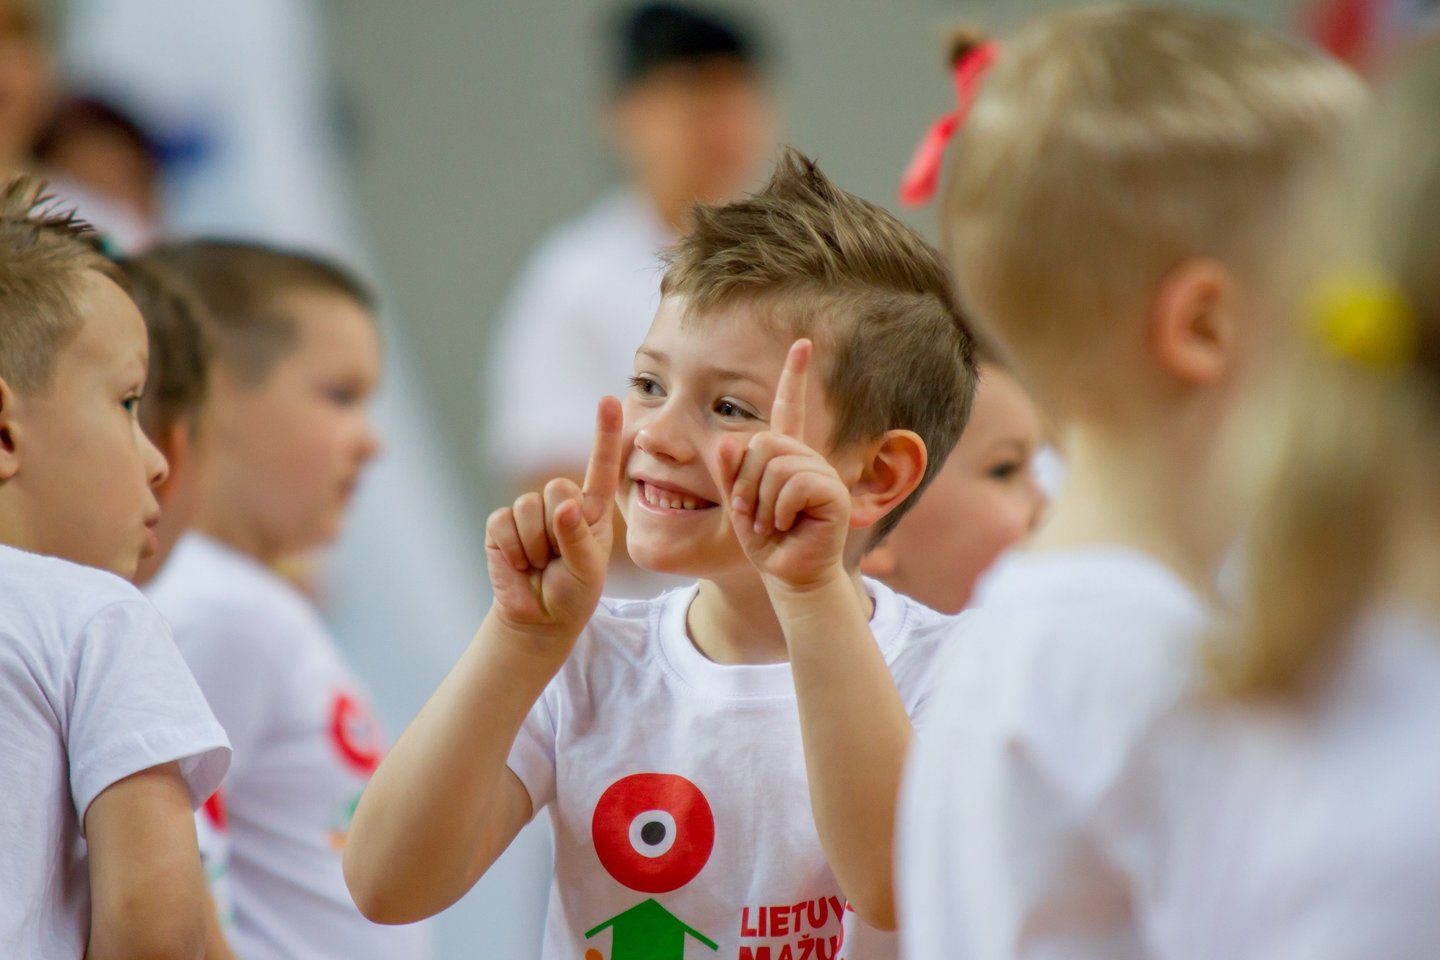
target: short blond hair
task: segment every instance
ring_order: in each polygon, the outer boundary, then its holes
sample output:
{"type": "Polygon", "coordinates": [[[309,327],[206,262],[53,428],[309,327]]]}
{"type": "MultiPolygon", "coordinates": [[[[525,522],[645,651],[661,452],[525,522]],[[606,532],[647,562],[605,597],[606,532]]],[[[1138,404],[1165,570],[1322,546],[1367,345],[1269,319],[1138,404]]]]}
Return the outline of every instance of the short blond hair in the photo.
{"type": "Polygon", "coordinates": [[[60,350],[80,332],[83,321],[76,291],[86,272],[95,271],[128,291],[126,279],[102,251],[99,238],[91,226],[67,210],[56,210],[42,180],[22,175],[10,178],[0,190],[0,377],[14,389],[41,390],[49,385],[60,350]]]}
{"type": "Polygon", "coordinates": [[[1102,357],[1119,332],[1114,318],[1144,309],[1168,271],[1191,257],[1213,257],[1249,280],[1275,267],[1274,249],[1296,242],[1292,226],[1323,169],[1334,163],[1346,123],[1364,99],[1361,83],[1340,65],[1258,25],[1193,10],[1118,4],[1061,12],[1036,18],[1004,40],[955,141],[943,198],[942,237],[959,279],[961,296],[982,326],[1007,348],[1033,385],[1065,391],[1088,357],[1102,357]]]}
{"type": "Polygon", "coordinates": [[[1286,696],[1310,692],[1343,653],[1357,619],[1386,589],[1384,580],[1408,518],[1397,515],[1396,503],[1440,511],[1440,227],[1440,127],[1433,121],[1440,98],[1440,42],[1439,38],[1412,53],[1390,77],[1356,139],[1355,171],[1347,190],[1352,205],[1335,228],[1345,238],[1347,270],[1357,263],[1377,272],[1404,305],[1402,323],[1412,325],[1413,344],[1401,370],[1377,370],[1350,358],[1313,332],[1314,316],[1304,318],[1304,349],[1289,384],[1285,431],[1278,444],[1280,458],[1251,536],[1246,601],[1237,631],[1219,636],[1210,651],[1210,667],[1221,691],[1234,696],[1286,696]]]}
{"type": "Polygon", "coordinates": [[[925,442],[929,457],[920,488],[874,527],[872,542],[889,532],[943,464],[967,421],[976,381],[973,343],[953,297],[949,277],[939,252],[893,215],[836,187],[811,160],[790,149],[783,155],[767,185],[756,194],[727,205],[695,207],[693,231],[668,251],[661,295],[683,298],[687,323],[736,306],[750,307],[755,317],[796,337],[809,336],[825,348],[829,358],[821,370],[835,422],[830,447],[874,439],[893,429],[913,430],[925,442]]]}

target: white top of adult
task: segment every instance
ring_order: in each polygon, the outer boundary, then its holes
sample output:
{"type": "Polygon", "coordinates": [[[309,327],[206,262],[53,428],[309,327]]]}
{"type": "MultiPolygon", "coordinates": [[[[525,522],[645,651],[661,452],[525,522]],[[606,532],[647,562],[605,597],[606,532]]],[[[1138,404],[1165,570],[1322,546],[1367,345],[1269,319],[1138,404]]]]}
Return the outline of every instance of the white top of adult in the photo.
{"type": "Polygon", "coordinates": [[[383,753],[385,740],[369,708],[368,698],[312,604],[287,581],[258,562],[213,539],[193,532],[184,536],[148,592],[173,624],[177,644],[234,744],[234,763],[221,788],[230,868],[215,862],[227,845],[211,845],[207,869],[212,877],[225,877],[234,911],[232,945],[243,960],[306,960],[337,957],[355,960],[407,960],[428,954],[428,924],[395,927],[372,924],[355,907],[342,878],[341,853],[356,802],[383,753]]]}
{"type": "Polygon", "coordinates": [[[0,955],[7,957],[80,957],[85,953],[90,923],[89,877],[83,820],[91,803],[102,791],[123,778],[161,764],[178,761],[195,807],[206,799],[223,777],[231,755],[226,738],[173,644],[168,625],[132,585],[108,573],[0,545],[0,777],[0,955]]]}
{"type": "Polygon", "coordinates": [[[1148,956],[1136,931],[1127,870],[1110,843],[1141,799],[1129,780],[1139,742],[1183,695],[1195,673],[1194,639],[1206,612],[1187,586],[1160,564],[1137,552],[1097,548],[1006,556],[981,583],[973,611],[964,614],[943,669],[933,723],[920,734],[909,765],[899,820],[898,894],[905,954],[914,960],[1023,958],[1027,960],[1123,960],[1148,956]]]}
{"type": "MultiPolygon", "coordinates": [[[[555,836],[556,859],[543,956],[580,958],[592,949],[613,960],[644,956],[698,957],[885,960],[898,952],[894,936],[864,925],[850,908],[825,858],[813,820],[791,665],[718,665],[702,655],[689,638],[685,618],[697,591],[692,586],[632,604],[604,601],[565,664],[533,707],[510,753],[509,766],[525,784],[536,810],[548,807],[555,836]]],[[[955,621],[867,580],[875,605],[871,628],[913,723],[922,727],[929,712],[936,656],[949,640],[955,621]]]]}
{"type": "MultiPolygon", "coordinates": [[[[604,197],[580,217],[561,226],[541,243],[521,272],[498,318],[494,350],[483,370],[482,399],[486,413],[486,457],[495,476],[510,487],[542,473],[567,466],[581,473],[592,448],[597,401],[605,395],[625,396],[636,350],[642,343],[658,308],[663,267],[658,252],[677,239],[648,201],[634,191],[622,190],[604,197]]],[[[683,581],[635,569],[612,574],[605,587],[608,597],[650,598],[683,581]]]]}

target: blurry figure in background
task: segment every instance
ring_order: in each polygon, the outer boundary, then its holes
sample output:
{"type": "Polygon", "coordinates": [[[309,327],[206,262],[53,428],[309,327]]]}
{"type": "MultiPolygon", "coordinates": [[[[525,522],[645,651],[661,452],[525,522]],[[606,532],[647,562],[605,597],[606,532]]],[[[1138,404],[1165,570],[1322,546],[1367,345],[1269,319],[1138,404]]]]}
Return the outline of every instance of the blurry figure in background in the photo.
{"type": "MultiPolygon", "coordinates": [[[[1180,912],[1193,906],[1194,893],[1152,875],[1171,866],[1169,857],[1137,857],[1130,833],[1149,821],[1153,792],[1135,778],[1153,732],[1199,677],[1195,639],[1214,615],[1216,571],[1250,514],[1228,440],[1267,410],[1254,391],[1273,379],[1292,300],[1323,247],[1316,205],[1337,192],[1343,141],[1364,100],[1363,86],[1347,68],[1297,42],[1247,22],[1183,7],[1109,3],[1038,16],[986,50],[993,60],[958,131],[942,206],[942,233],[963,301],[1057,425],[1069,472],[1064,490],[1027,549],[1010,554],[990,574],[953,635],[933,718],[912,752],[898,824],[902,933],[911,958],[1119,960],[1171,954],[1150,949],[1152,902],[1180,912]]],[[[1264,956],[1333,956],[1322,942],[1314,951],[1276,950],[1264,956]]],[[[1198,802],[1213,784],[1193,777],[1186,784],[1198,802]]],[[[1229,838],[1201,830],[1194,839],[1218,847],[1229,838]]],[[[1195,957],[1233,956],[1213,949],[1195,957]]]]}
{"type": "Polygon", "coordinates": [[[124,230],[118,241],[128,249],[139,249],[155,238],[163,218],[159,195],[160,173],[160,149],[148,132],[116,105],[91,97],[75,97],[61,102],[42,131],[34,147],[34,157],[65,195],[104,204],[116,217],[123,218],[124,230]]]}
{"type": "Polygon", "coordinates": [[[1302,320],[1303,357],[1288,384],[1281,436],[1262,430],[1251,439],[1264,451],[1282,451],[1251,538],[1246,604],[1235,629],[1222,633],[1210,651],[1217,696],[1181,714],[1157,736],[1149,754],[1159,778],[1157,829],[1140,861],[1160,866],[1146,890],[1174,891],[1154,903],[1144,919],[1157,957],[1263,960],[1280,957],[1430,958],[1440,940],[1440,659],[1440,124],[1440,43],[1432,40],[1381,85],[1376,107],[1361,133],[1359,179],[1342,193],[1354,205],[1328,233],[1344,245],[1339,268],[1322,276],[1302,320]]]}
{"type": "MultiPolygon", "coordinates": [[[[515,492],[537,490],[551,477],[581,478],[591,442],[588,426],[596,397],[620,392],[659,302],[660,251],[685,232],[691,203],[723,203],[749,185],[772,144],[772,108],[761,72],[760,42],[742,27],[699,7],[657,2],[628,9],[617,19],[610,129],[631,183],[551,235],[530,259],[502,312],[496,348],[485,367],[488,457],[500,480],[515,492]]],[[[641,572],[628,561],[619,535],[606,595],[617,597],[648,597],[675,580],[641,572]]]]}
{"type": "Polygon", "coordinates": [[[979,366],[979,381],[970,419],[954,451],[916,504],[886,538],[870,550],[860,564],[862,572],[941,612],[956,613],[967,606],[978,578],[1006,549],[1018,543],[1036,526],[1046,501],[1032,467],[1045,438],[1039,412],[1016,378],[995,361],[982,359],[979,366]]]}
{"type": "Polygon", "coordinates": [[[26,0],[0,0],[0,173],[42,168],[50,189],[124,250],[137,250],[155,238],[159,226],[157,152],[150,138],[131,120],[115,108],[95,100],[75,99],[62,102],[58,94],[49,35],[34,4],[26,0]]]}
{"type": "MultiPolygon", "coordinates": [[[[152,579],[167,560],[179,536],[193,519],[201,480],[201,449],[197,446],[199,422],[207,393],[209,354],[208,324],[203,305],[177,274],[144,256],[117,261],[129,284],[129,291],[145,322],[149,347],[149,363],[139,417],[142,430],[170,464],[167,476],[153,489],[162,511],[154,530],[157,544],[155,552],[142,558],[131,581],[142,587],[152,579]]],[[[218,789],[195,815],[197,839],[212,904],[207,912],[206,960],[230,960],[229,936],[234,920],[228,881],[228,837],[215,817],[221,803],[218,789]]]]}
{"type": "Polygon", "coordinates": [[[54,75],[50,46],[38,14],[29,0],[0,0],[0,173],[12,173],[30,168],[33,162],[33,147],[50,113],[54,100],[54,75]]]}
{"type": "Polygon", "coordinates": [[[380,448],[368,417],[368,402],[379,377],[380,347],[369,292],[347,273],[326,261],[251,244],[190,241],[158,247],[148,255],[181,275],[201,297],[212,319],[211,395],[203,420],[207,463],[194,530],[181,538],[170,562],[150,586],[150,596],[174,626],[176,642],[234,745],[235,761],[223,785],[223,823],[228,826],[229,866],[209,864],[211,875],[226,874],[234,907],[233,947],[245,959],[343,957],[353,960],[407,960],[428,955],[426,928],[383,928],[365,921],[351,901],[341,874],[341,853],[355,804],[386,747],[365,693],[313,606],[272,569],[279,560],[330,543],[339,533],[360,473],[380,448]]]}
{"type": "Polygon", "coordinates": [[[203,406],[208,392],[209,322],[202,302],[177,273],[151,258],[144,256],[119,260],[118,265],[130,283],[130,293],[146,323],[150,360],[140,417],[141,428],[170,464],[167,476],[154,490],[163,512],[155,529],[158,545],[155,553],[141,560],[133,580],[140,586],[150,581],[167,559],[176,541],[194,517],[202,480],[202,463],[199,428],[203,406]]]}

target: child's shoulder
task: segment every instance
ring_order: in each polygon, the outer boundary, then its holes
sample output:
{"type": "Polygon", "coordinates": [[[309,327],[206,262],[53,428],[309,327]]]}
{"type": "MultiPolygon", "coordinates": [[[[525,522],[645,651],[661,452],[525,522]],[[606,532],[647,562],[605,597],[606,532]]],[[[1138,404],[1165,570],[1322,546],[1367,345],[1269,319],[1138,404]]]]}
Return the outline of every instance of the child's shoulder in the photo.
{"type": "Polygon", "coordinates": [[[69,656],[62,651],[80,649],[89,635],[101,630],[119,635],[140,631],[153,632],[167,629],[159,613],[133,585],[111,573],[52,557],[38,555],[0,545],[0,581],[7,586],[0,598],[0,633],[21,648],[49,650],[48,656],[69,656]]]}
{"type": "Polygon", "coordinates": [[[109,572],[53,557],[35,554],[0,544],[0,580],[5,583],[4,599],[7,609],[28,610],[40,615],[53,612],[65,615],[67,619],[87,619],[100,609],[115,603],[134,603],[147,610],[150,606],[138,589],[127,581],[109,572]]]}
{"type": "Polygon", "coordinates": [[[292,644],[297,636],[329,634],[312,603],[294,586],[275,571],[215,540],[194,533],[185,535],[177,545],[164,570],[146,590],[150,597],[176,628],[177,636],[184,640],[198,632],[234,634],[240,633],[283,645],[292,644]]]}

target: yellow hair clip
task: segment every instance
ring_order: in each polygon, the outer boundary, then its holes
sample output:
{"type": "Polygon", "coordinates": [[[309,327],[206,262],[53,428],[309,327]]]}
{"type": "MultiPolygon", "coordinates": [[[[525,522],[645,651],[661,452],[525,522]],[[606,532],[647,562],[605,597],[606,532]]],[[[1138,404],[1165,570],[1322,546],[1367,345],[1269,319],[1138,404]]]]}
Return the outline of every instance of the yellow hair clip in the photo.
{"type": "Polygon", "coordinates": [[[1353,267],[1328,275],[1316,286],[1312,300],[1311,315],[1316,338],[1334,356],[1383,374],[1394,375],[1403,372],[1413,361],[1418,343],[1418,331],[1413,311],[1403,293],[1378,269],[1353,267]]]}

